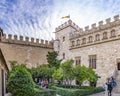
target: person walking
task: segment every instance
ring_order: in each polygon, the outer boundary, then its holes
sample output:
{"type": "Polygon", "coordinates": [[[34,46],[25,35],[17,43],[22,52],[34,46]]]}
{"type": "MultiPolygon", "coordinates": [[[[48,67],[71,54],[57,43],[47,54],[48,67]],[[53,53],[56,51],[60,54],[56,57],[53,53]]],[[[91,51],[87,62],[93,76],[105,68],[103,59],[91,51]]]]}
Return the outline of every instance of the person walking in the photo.
{"type": "Polygon", "coordinates": [[[117,86],[117,84],[114,78],[113,79],[113,75],[112,77],[111,75],[110,82],[113,88],[117,86]]]}
{"type": "Polygon", "coordinates": [[[107,78],[107,82],[106,83],[108,92],[108,96],[112,96],[112,90],[113,88],[110,81],[110,78],[107,78]]]}

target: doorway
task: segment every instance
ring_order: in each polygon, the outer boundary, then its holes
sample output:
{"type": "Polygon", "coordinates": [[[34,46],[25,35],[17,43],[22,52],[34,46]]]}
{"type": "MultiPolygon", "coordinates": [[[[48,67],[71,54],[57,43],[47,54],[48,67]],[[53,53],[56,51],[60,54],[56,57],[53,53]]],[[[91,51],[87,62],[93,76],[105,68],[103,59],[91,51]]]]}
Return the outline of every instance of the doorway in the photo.
{"type": "Polygon", "coordinates": [[[120,70],[120,63],[117,64],[117,69],[120,70]]]}
{"type": "Polygon", "coordinates": [[[4,96],[4,70],[2,69],[1,71],[2,75],[1,73],[2,79],[2,96],[4,96]]]}

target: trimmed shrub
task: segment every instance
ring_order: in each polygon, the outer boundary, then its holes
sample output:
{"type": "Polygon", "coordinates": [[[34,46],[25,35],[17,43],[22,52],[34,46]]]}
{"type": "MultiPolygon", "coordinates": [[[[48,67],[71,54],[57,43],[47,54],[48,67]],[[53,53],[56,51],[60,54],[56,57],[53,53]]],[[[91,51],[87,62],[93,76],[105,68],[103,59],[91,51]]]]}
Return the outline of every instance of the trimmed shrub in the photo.
{"type": "Polygon", "coordinates": [[[14,71],[10,72],[8,80],[8,91],[12,93],[13,95],[14,96],[32,96],[32,94],[34,90],[34,83],[32,79],[31,75],[26,69],[24,66],[18,65],[14,71]]]}
{"type": "Polygon", "coordinates": [[[57,85],[57,87],[67,88],[71,88],[74,89],[72,88],[79,89],[91,89],[96,87],[90,86],[79,86],[71,85],[73,86],[67,85],[57,85]]]}
{"type": "Polygon", "coordinates": [[[17,65],[16,61],[15,64],[13,61],[12,66],[12,70],[13,71],[9,72],[8,83],[8,91],[12,93],[12,96],[56,96],[56,91],[49,89],[44,89],[34,83],[31,75],[27,70],[27,69],[25,65],[17,65]]]}
{"type": "Polygon", "coordinates": [[[38,89],[34,89],[34,93],[33,96],[56,96],[56,91],[55,90],[47,89],[40,90],[38,89]]]}
{"type": "Polygon", "coordinates": [[[67,89],[65,88],[53,87],[56,88],[57,95],[58,94],[62,96],[86,96],[91,94],[96,93],[102,92],[102,87],[95,88],[87,89],[67,89]]]}

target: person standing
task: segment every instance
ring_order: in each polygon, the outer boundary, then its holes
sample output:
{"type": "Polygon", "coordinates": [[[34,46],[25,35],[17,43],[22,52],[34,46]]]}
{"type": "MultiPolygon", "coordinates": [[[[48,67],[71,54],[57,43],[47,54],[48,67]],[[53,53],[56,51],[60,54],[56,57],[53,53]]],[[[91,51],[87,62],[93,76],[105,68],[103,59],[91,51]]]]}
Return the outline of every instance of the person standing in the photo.
{"type": "Polygon", "coordinates": [[[112,96],[112,93],[111,95],[113,87],[112,86],[110,80],[110,78],[108,78],[106,83],[108,92],[108,96],[112,96]]]}
{"type": "Polygon", "coordinates": [[[113,75],[112,77],[111,75],[110,82],[113,88],[117,86],[117,84],[114,78],[113,79],[113,75]]]}

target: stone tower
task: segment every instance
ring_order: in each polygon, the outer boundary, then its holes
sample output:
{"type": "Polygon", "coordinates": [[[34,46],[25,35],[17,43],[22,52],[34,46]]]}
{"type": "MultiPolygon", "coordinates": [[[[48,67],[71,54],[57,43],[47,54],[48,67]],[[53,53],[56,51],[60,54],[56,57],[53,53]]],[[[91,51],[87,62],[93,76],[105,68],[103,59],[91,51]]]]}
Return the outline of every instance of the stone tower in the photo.
{"type": "Polygon", "coordinates": [[[70,46],[70,42],[69,38],[70,34],[72,34],[77,31],[81,29],[74,23],[70,20],[61,25],[56,28],[55,33],[54,49],[54,50],[58,52],[59,54],[58,58],[63,60],[63,61],[68,59],[72,59],[72,57],[71,54],[72,56],[70,49],[69,51],[70,46]]]}

